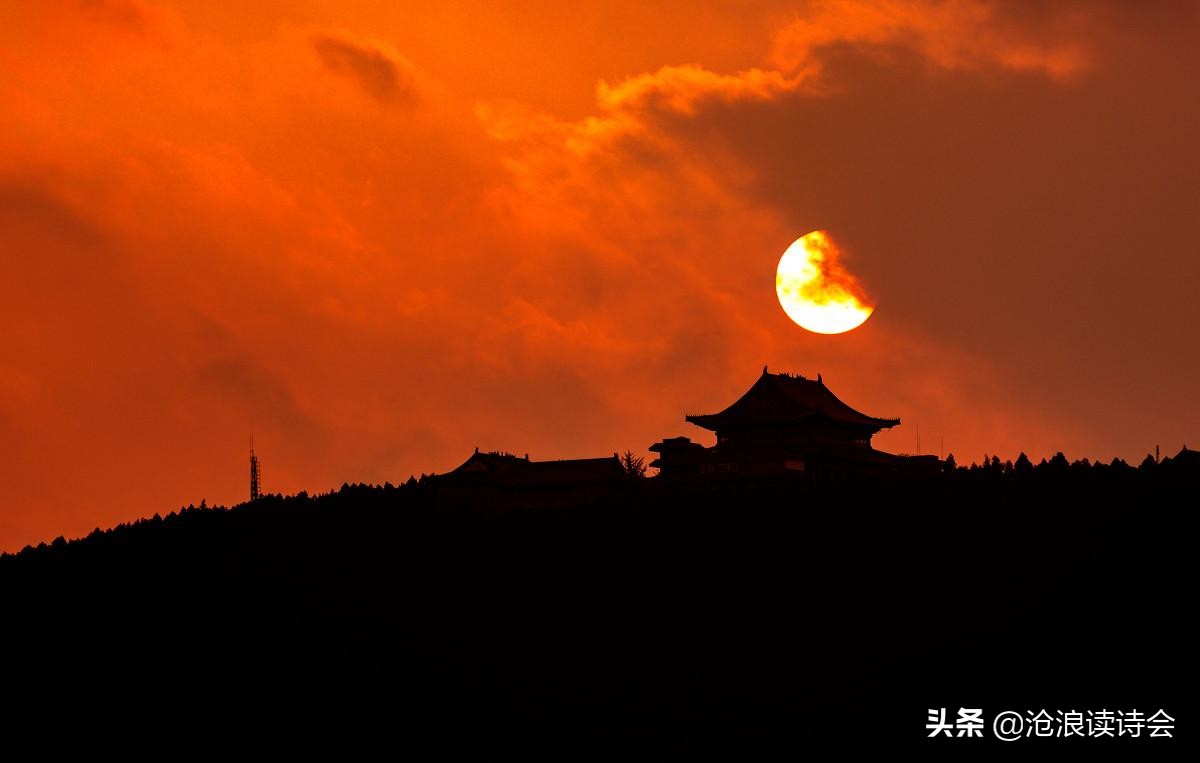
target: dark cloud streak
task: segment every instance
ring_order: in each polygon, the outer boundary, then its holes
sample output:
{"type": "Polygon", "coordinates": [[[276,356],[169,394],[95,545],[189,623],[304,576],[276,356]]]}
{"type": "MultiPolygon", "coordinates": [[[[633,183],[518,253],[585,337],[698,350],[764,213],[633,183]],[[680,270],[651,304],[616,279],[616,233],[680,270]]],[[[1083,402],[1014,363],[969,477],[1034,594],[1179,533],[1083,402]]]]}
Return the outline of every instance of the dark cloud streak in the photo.
{"type": "Polygon", "coordinates": [[[313,48],[323,64],[332,72],[352,80],[368,95],[381,102],[410,103],[415,100],[415,89],[412,74],[407,64],[394,58],[372,45],[329,35],[315,35],[312,39],[313,48]]]}

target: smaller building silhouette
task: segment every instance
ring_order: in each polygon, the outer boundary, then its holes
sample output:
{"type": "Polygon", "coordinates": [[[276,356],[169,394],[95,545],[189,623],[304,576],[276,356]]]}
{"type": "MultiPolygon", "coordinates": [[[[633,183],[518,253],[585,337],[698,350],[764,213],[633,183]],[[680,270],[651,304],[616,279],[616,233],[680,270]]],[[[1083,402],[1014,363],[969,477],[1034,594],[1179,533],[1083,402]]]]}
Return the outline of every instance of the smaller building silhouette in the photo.
{"type": "Polygon", "coordinates": [[[625,470],[616,454],[609,457],[534,461],[527,454],[522,457],[502,451],[481,451],[477,449],[461,466],[436,478],[438,489],[448,496],[459,494],[477,496],[482,492],[492,495],[497,501],[523,507],[569,505],[600,497],[625,480],[625,470]]]}
{"type": "Polygon", "coordinates": [[[813,479],[839,479],[857,475],[938,470],[940,462],[933,456],[900,456],[873,449],[871,439],[879,431],[899,425],[900,419],[871,417],[848,406],[826,387],[820,375],[815,380],[787,373],[770,373],[765,366],[761,376],[739,399],[717,414],[687,415],[684,420],[716,434],[716,444],[708,448],[683,437],[664,439],[649,448],[660,456],[651,463],[665,479],[698,479],[760,476],[789,473],[806,475],[813,479]]]}
{"type": "Polygon", "coordinates": [[[1164,466],[1177,472],[1185,473],[1195,475],[1200,474],[1200,451],[1189,449],[1185,444],[1178,453],[1173,457],[1166,458],[1162,462],[1164,466]]]}

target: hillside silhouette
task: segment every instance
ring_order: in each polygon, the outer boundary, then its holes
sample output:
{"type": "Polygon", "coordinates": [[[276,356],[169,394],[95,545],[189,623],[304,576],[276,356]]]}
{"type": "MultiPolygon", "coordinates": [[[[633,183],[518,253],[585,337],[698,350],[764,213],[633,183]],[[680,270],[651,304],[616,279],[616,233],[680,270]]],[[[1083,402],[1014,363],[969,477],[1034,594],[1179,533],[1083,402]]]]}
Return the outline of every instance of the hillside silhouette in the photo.
{"type": "MultiPolygon", "coordinates": [[[[1048,709],[1163,708],[1177,717],[1183,692],[1179,668],[1190,651],[1187,516],[1196,507],[1200,481],[1185,457],[1140,466],[1069,463],[1061,456],[1041,464],[988,462],[930,477],[822,485],[787,479],[685,485],[632,477],[570,507],[525,508],[487,493],[444,492],[434,477],[381,487],[347,485],[329,495],[266,496],[233,509],[197,507],[0,558],[6,693],[21,700],[10,730],[93,721],[111,743],[139,737],[139,727],[173,728],[210,742],[244,732],[298,744],[312,734],[382,740],[388,750],[430,749],[448,754],[793,759],[815,749],[853,759],[879,748],[962,759],[965,740],[925,739],[926,708],[1048,709]]],[[[1086,740],[1089,756],[1164,753],[1173,740],[1086,740]]],[[[1031,740],[1021,755],[1062,755],[1064,741],[1031,740]]],[[[986,738],[971,741],[970,759],[1009,750],[986,738]]]]}

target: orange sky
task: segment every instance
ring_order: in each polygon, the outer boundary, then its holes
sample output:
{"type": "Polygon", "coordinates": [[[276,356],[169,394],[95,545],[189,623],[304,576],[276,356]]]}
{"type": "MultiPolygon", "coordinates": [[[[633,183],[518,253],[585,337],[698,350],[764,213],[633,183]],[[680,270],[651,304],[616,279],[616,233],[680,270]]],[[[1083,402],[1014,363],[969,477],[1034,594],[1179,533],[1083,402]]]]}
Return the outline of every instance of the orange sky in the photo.
{"type": "Polygon", "coordinates": [[[385,3],[310,0],[250,3],[16,0],[0,9],[0,550],[198,503],[234,503],[246,497],[246,439],[254,426],[269,492],[324,491],[347,481],[381,482],[455,467],[476,445],[548,458],[640,451],[664,435],[709,436],[683,422],[683,413],[719,411],[751,384],[763,366],[822,376],[850,405],[906,424],[875,439],[879,448],[912,452],[918,423],[926,452],[944,447],[966,462],[990,453],[1138,459],[1155,446],[1200,445],[1200,359],[1193,331],[1200,318],[1200,98],[1200,24],[1189,4],[821,2],[691,3],[385,3]],[[831,231],[879,308],[861,329],[839,336],[812,335],[789,322],[774,297],[774,266],[790,241],[817,227],[831,231]]]}

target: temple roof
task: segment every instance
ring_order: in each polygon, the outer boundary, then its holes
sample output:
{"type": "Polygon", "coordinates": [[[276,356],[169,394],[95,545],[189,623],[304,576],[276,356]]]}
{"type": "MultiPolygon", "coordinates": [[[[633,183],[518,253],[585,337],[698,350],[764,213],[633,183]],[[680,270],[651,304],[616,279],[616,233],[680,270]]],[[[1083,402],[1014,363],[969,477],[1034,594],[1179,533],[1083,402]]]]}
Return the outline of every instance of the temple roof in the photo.
{"type": "Polygon", "coordinates": [[[569,459],[546,461],[530,461],[528,455],[521,457],[509,453],[497,451],[486,452],[477,450],[460,466],[443,476],[452,479],[472,479],[489,483],[501,483],[516,485],[547,485],[593,481],[603,481],[621,477],[625,473],[616,455],[600,458],[569,459]]]}
{"type": "Polygon", "coordinates": [[[527,468],[515,470],[507,479],[513,485],[542,485],[575,484],[593,481],[602,482],[622,478],[625,473],[616,455],[608,457],[554,460],[529,462],[527,468]]]}
{"type": "Polygon", "coordinates": [[[870,417],[852,408],[840,400],[827,388],[819,374],[816,380],[784,373],[772,374],[764,366],[763,373],[755,383],[741,398],[719,413],[702,415],[687,415],[685,420],[712,431],[732,426],[775,423],[820,417],[840,424],[876,430],[897,426],[901,420],[870,417]]]}

